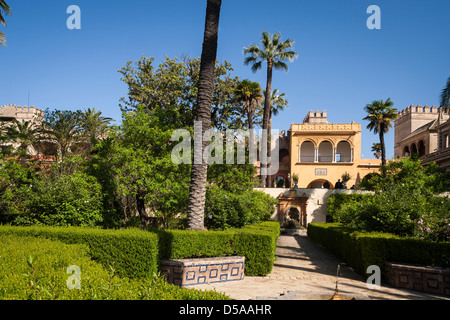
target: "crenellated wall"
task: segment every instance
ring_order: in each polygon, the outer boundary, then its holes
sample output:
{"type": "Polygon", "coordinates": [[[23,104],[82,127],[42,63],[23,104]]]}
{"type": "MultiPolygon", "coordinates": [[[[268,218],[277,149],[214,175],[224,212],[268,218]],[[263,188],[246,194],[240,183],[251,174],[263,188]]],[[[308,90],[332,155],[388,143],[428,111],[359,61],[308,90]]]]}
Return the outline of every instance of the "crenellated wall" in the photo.
{"type": "MultiPolygon", "coordinates": [[[[403,141],[407,138],[409,138],[412,133],[416,131],[419,133],[419,129],[423,129],[424,133],[426,130],[426,126],[439,119],[439,118],[445,121],[449,117],[448,113],[444,112],[444,108],[440,107],[439,108],[434,105],[430,107],[427,105],[424,106],[418,105],[419,106],[411,105],[398,112],[398,117],[395,121],[395,140],[394,153],[395,157],[399,157],[403,156],[403,141]]],[[[426,147],[426,153],[434,152],[437,146],[434,142],[434,136],[428,136],[432,133],[428,133],[426,137],[417,140],[424,140],[426,147]]]]}
{"type": "Polygon", "coordinates": [[[25,107],[13,105],[4,105],[0,107],[0,120],[10,120],[12,117],[18,120],[27,121],[37,119],[37,120],[42,119],[44,115],[44,111],[38,109],[33,106],[30,107],[24,106],[25,107]]]}

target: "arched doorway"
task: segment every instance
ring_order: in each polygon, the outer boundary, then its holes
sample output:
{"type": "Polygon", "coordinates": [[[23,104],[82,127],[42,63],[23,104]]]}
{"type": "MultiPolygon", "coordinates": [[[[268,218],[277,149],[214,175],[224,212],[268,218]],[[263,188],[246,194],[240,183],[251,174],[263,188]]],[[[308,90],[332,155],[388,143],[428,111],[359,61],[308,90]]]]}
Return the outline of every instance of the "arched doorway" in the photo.
{"type": "Polygon", "coordinates": [[[309,188],[327,188],[327,186],[326,181],[329,185],[328,189],[329,188],[334,188],[333,184],[329,181],[325,179],[318,179],[308,183],[310,184],[306,187],[309,188]]]}
{"type": "Polygon", "coordinates": [[[299,208],[292,206],[287,208],[285,218],[287,220],[293,220],[300,223],[300,221],[301,213],[299,208]]]}

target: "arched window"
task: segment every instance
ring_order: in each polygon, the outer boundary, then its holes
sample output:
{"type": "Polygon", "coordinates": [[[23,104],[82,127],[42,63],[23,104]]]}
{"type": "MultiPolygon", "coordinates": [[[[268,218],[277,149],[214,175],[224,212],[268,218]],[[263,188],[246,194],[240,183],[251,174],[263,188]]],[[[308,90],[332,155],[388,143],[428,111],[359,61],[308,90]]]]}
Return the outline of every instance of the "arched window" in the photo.
{"type": "Polygon", "coordinates": [[[302,143],[300,150],[300,162],[314,162],[315,160],[315,151],[314,144],[310,141],[306,141],[302,143]]]}
{"type": "Polygon", "coordinates": [[[418,152],[417,147],[415,143],[414,142],[411,146],[411,155],[419,153],[418,152]]]}
{"type": "Polygon", "coordinates": [[[403,157],[409,157],[410,155],[410,150],[408,146],[405,146],[403,150],[403,157]]]}
{"type": "Polygon", "coordinates": [[[423,140],[420,140],[418,143],[418,150],[419,156],[424,156],[425,154],[425,144],[423,140]]]}
{"type": "Polygon", "coordinates": [[[346,141],[342,141],[338,143],[336,150],[336,162],[352,162],[352,152],[350,143],[346,141]]]}
{"type": "Polygon", "coordinates": [[[331,142],[327,141],[324,141],[320,143],[318,151],[318,162],[332,162],[333,158],[333,148],[331,142]]]}

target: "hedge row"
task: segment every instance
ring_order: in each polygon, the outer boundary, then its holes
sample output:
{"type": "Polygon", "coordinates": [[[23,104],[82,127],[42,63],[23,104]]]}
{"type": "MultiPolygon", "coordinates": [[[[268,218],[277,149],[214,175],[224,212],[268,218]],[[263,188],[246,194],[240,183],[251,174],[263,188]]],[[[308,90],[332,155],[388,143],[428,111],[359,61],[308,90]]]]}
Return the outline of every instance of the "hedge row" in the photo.
{"type": "Polygon", "coordinates": [[[35,226],[29,227],[7,226],[0,226],[0,234],[9,234],[39,237],[54,240],[58,240],[67,244],[85,244],[89,247],[91,257],[106,267],[113,266],[119,276],[132,278],[145,277],[153,274],[157,269],[158,243],[158,238],[156,234],[151,233],[136,229],[116,230],[110,230],[75,227],[53,227],[35,226]]]}
{"type": "Polygon", "coordinates": [[[195,290],[169,285],[160,277],[138,278],[134,279],[117,277],[112,269],[107,269],[92,260],[88,246],[84,244],[66,244],[60,241],[29,236],[0,234],[0,300],[22,300],[26,299],[41,300],[201,300],[218,300],[229,299],[226,295],[213,291],[195,290]],[[70,290],[67,285],[70,276],[67,272],[67,267],[74,264],[80,268],[81,287],[76,290],[70,290]]]}
{"type": "Polygon", "coordinates": [[[246,275],[265,275],[271,272],[273,266],[276,244],[280,229],[278,222],[264,222],[257,225],[223,231],[211,231],[205,232],[181,230],[175,230],[152,232],[137,229],[115,230],[108,230],[73,227],[32,227],[0,226],[0,234],[10,234],[46,238],[61,241],[68,244],[80,243],[88,245],[92,258],[107,267],[112,264],[119,276],[132,278],[147,277],[157,271],[160,261],[166,259],[177,259],[222,256],[241,255],[246,257],[245,271],[246,275]]]}
{"type": "Polygon", "coordinates": [[[362,233],[336,223],[312,223],[308,225],[308,237],[328,250],[352,266],[358,273],[366,275],[367,266],[374,265],[379,266],[381,270],[384,270],[385,261],[436,266],[443,267],[450,267],[450,242],[434,242],[411,238],[403,238],[395,235],[384,233],[362,233]]]}
{"type": "Polygon", "coordinates": [[[277,239],[280,233],[280,227],[279,223],[270,221],[244,227],[240,229],[233,229],[222,231],[210,231],[206,232],[198,231],[172,230],[164,230],[158,232],[160,239],[159,244],[160,260],[171,259],[230,256],[234,255],[245,256],[245,274],[251,276],[268,275],[271,271],[273,266],[277,239]]]}

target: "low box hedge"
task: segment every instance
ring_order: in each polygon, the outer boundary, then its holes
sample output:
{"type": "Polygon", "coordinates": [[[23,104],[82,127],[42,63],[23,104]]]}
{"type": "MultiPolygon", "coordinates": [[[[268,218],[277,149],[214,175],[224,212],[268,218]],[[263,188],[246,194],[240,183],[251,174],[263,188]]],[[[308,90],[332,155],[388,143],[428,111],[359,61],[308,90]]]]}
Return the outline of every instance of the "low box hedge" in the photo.
{"type": "Polygon", "coordinates": [[[245,256],[245,275],[254,276],[266,275],[270,273],[273,267],[276,245],[278,237],[280,233],[280,226],[278,222],[269,221],[254,225],[250,225],[239,229],[232,229],[221,231],[210,231],[206,232],[200,231],[178,230],[162,230],[157,232],[159,236],[159,244],[160,260],[209,257],[232,256],[232,255],[245,256]]]}
{"type": "Polygon", "coordinates": [[[136,229],[113,230],[73,227],[57,227],[35,226],[29,227],[7,226],[0,226],[0,234],[10,234],[45,238],[57,240],[69,244],[79,243],[88,245],[92,259],[107,267],[112,264],[119,276],[133,278],[146,277],[158,271],[159,264],[162,260],[171,259],[230,256],[234,255],[245,256],[246,260],[245,269],[246,275],[256,276],[269,274],[273,267],[276,245],[280,230],[279,223],[270,221],[237,229],[221,231],[162,230],[155,232],[136,229]]]}
{"type": "Polygon", "coordinates": [[[89,228],[73,227],[58,227],[36,226],[27,227],[9,226],[0,226],[0,234],[9,234],[39,237],[56,240],[69,244],[79,243],[88,245],[91,257],[95,260],[99,262],[107,268],[112,265],[119,276],[132,278],[147,277],[157,271],[158,243],[158,238],[156,234],[136,229],[116,230],[109,230],[89,228]]]}
{"type": "Polygon", "coordinates": [[[384,233],[365,233],[356,231],[336,223],[312,223],[308,225],[308,237],[318,243],[353,267],[362,275],[366,275],[367,266],[376,265],[383,271],[385,261],[426,265],[442,267],[450,267],[450,242],[434,242],[412,238],[405,238],[390,234],[384,233]]]}

